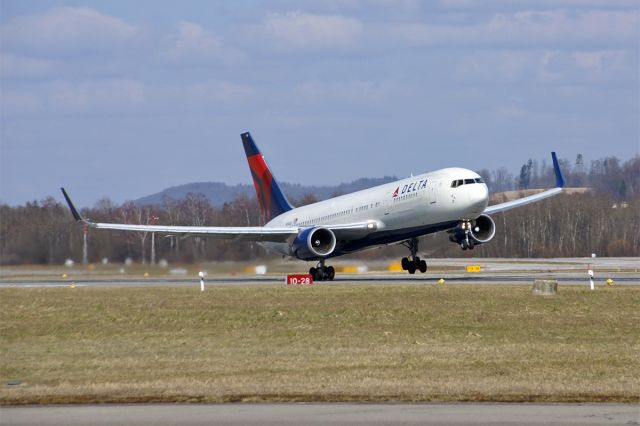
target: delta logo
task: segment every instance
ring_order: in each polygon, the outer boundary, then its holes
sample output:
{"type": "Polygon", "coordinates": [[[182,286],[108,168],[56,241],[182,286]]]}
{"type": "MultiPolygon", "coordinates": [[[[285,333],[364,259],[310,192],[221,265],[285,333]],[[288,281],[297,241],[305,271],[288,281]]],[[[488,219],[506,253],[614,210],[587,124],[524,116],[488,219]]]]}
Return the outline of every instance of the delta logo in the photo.
{"type": "Polygon", "coordinates": [[[428,180],[419,180],[421,181],[414,182],[403,186],[401,192],[398,186],[392,195],[392,199],[398,197],[401,193],[402,195],[424,189],[426,188],[428,180]]]}

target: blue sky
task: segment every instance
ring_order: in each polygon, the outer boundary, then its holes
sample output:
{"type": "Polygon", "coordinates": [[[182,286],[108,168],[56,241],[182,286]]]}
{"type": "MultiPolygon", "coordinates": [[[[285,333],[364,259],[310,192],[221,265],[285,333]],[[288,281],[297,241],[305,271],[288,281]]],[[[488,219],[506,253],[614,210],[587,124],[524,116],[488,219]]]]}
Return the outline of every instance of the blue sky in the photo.
{"type": "Polygon", "coordinates": [[[613,154],[624,160],[640,153],[640,3],[634,0],[482,1],[453,0],[431,1],[393,0],[236,1],[24,1],[0,0],[0,201],[15,204],[59,194],[59,186],[66,186],[79,205],[86,206],[105,196],[119,202],[144,196],[170,186],[199,181],[251,182],[239,134],[250,130],[279,180],[307,184],[334,184],[362,177],[405,176],[452,165],[475,169],[507,167],[514,172],[529,158],[546,159],[552,149],[572,161],[579,152],[589,160],[613,154]]]}

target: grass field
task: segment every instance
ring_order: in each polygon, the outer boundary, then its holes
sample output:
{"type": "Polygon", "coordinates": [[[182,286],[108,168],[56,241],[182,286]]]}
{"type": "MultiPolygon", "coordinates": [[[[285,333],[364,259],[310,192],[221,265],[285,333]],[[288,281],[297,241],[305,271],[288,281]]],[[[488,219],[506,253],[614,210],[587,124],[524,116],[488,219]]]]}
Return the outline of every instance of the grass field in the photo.
{"type": "Polygon", "coordinates": [[[562,287],[553,298],[534,297],[527,286],[320,285],[308,287],[260,286],[210,287],[203,293],[191,288],[110,288],[0,289],[0,404],[122,402],[326,401],[640,401],[640,289],[631,287],[604,288],[594,292],[584,288],[562,287]]]}

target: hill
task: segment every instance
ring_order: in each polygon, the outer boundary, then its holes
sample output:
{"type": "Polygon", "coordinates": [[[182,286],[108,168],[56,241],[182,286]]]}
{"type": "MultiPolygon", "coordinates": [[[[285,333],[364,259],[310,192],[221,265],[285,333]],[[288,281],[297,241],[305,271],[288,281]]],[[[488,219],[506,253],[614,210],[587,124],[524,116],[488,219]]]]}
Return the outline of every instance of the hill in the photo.
{"type": "MultiPolygon", "coordinates": [[[[180,200],[186,197],[188,193],[202,194],[207,198],[211,205],[218,207],[239,197],[245,195],[249,197],[255,196],[255,190],[252,184],[244,184],[230,185],[219,182],[196,182],[167,188],[157,193],[137,199],[135,203],[141,205],[154,205],[161,204],[165,198],[180,200]]],[[[298,200],[310,193],[320,200],[357,191],[397,180],[397,177],[386,176],[381,178],[361,178],[349,183],[344,183],[334,186],[308,186],[297,184],[281,183],[282,189],[290,200],[298,200]]]]}

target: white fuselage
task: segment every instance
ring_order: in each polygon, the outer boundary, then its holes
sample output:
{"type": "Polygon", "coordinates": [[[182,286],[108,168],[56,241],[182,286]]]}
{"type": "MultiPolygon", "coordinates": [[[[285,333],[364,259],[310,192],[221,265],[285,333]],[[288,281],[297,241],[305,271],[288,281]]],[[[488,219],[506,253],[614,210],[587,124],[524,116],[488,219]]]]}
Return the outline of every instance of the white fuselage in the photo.
{"type": "MultiPolygon", "coordinates": [[[[354,245],[347,251],[354,251],[375,244],[386,244],[403,240],[411,236],[418,236],[454,227],[462,220],[472,220],[482,214],[488,203],[488,189],[478,174],[470,170],[461,168],[448,168],[412,177],[293,209],[280,215],[267,223],[265,227],[274,227],[281,226],[306,228],[316,226],[338,225],[370,221],[375,224],[375,230],[365,237],[371,244],[354,245]]],[[[265,243],[266,248],[288,255],[289,244],[265,243]]]]}

